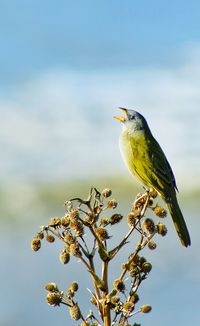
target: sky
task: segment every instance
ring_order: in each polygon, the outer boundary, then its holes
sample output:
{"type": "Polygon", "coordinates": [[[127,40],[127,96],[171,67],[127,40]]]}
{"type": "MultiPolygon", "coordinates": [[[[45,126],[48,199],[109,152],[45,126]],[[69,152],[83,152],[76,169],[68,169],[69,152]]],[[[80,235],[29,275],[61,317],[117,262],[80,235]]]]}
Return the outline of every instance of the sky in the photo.
{"type": "Polygon", "coordinates": [[[186,183],[199,185],[196,175],[200,173],[199,139],[200,105],[200,39],[198,31],[200,27],[199,16],[200,5],[198,1],[171,1],[167,2],[153,1],[88,1],[10,1],[0,1],[0,7],[0,137],[0,149],[3,155],[0,165],[2,183],[13,183],[55,180],[125,172],[118,148],[118,138],[121,127],[113,119],[119,106],[136,109],[145,115],[154,134],[159,141],[178,177],[184,179],[186,183]],[[189,164],[192,168],[186,176],[185,171],[189,164]]]}
{"type": "Polygon", "coordinates": [[[198,1],[189,1],[179,0],[165,2],[156,0],[149,1],[145,0],[137,1],[129,0],[123,1],[115,0],[87,1],[45,0],[41,1],[37,0],[0,0],[0,37],[1,43],[0,64],[1,72],[0,81],[2,87],[22,82],[43,71],[54,68],[80,70],[84,71],[111,68],[139,67],[148,66],[152,67],[175,66],[180,65],[184,58],[184,54],[180,56],[185,49],[198,45],[199,41],[199,14],[200,5],[198,1]]]}

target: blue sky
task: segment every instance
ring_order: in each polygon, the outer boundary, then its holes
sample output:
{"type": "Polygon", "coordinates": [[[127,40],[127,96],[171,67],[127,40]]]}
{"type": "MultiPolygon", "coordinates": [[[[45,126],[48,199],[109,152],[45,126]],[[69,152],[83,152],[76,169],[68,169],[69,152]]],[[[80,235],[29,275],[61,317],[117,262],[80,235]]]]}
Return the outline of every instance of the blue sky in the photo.
{"type": "Polygon", "coordinates": [[[132,0],[126,1],[115,0],[109,1],[104,0],[98,1],[52,1],[26,0],[22,1],[0,0],[0,43],[1,47],[0,56],[0,83],[2,87],[11,83],[17,83],[21,80],[25,80],[33,75],[52,68],[68,68],[77,70],[82,69],[88,70],[114,67],[159,66],[179,65],[184,58],[180,55],[185,47],[189,47],[199,42],[199,33],[200,25],[199,16],[200,6],[199,1],[146,1],[136,1],[132,0]]]}

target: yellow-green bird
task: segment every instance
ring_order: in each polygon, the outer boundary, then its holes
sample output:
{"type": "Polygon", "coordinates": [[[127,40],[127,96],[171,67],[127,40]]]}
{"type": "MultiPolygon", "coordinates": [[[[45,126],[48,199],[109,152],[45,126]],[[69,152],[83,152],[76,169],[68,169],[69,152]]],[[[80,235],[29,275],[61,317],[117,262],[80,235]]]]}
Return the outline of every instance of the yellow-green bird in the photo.
{"type": "Polygon", "coordinates": [[[176,193],[177,188],[175,178],[169,163],[161,147],[153,136],[149,127],[144,117],[139,113],[133,110],[128,110],[123,108],[119,108],[125,113],[126,117],[116,116],[114,117],[123,123],[123,130],[120,136],[120,148],[124,161],[132,175],[136,176],[145,186],[151,189],[155,189],[166,203],[172,218],[177,232],[181,242],[185,247],[189,246],[191,242],[188,230],[181,211],[178,204],[176,193]]]}

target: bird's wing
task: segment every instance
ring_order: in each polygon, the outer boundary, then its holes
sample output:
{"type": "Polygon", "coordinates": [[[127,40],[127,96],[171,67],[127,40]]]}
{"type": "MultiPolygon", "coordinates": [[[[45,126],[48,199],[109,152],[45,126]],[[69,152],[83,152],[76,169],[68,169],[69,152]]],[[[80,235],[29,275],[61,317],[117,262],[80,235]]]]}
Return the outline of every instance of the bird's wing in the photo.
{"type": "Polygon", "coordinates": [[[177,187],[175,177],[173,173],[172,169],[162,149],[158,143],[152,135],[152,141],[151,139],[152,146],[150,146],[150,150],[151,148],[149,155],[153,156],[152,157],[152,161],[155,167],[155,169],[159,175],[159,176],[164,182],[168,184],[172,184],[175,189],[178,190],[177,187]]]}
{"type": "Polygon", "coordinates": [[[165,190],[171,189],[176,187],[175,179],[171,168],[165,156],[165,155],[157,141],[154,139],[152,135],[146,137],[142,140],[136,144],[134,138],[130,139],[132,149],[137,148],[136,153],[138,154],[133,153],[135,174],[137,175],[139,179],[149,186],[155,188],[159,192],[164,195],[165,190]],[[141,143],[143,144],[141,147],[141,143]]]}

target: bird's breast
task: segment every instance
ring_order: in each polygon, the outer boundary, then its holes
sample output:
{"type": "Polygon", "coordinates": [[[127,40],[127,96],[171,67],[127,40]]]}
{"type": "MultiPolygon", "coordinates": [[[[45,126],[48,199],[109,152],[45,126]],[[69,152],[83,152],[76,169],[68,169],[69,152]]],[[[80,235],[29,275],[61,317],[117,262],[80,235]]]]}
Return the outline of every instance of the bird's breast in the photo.
{"type": "Polygon", "coordinates": [[[124,130],[120,136],[119,143],[121,153],[124,161],[129,170],[130,170],[131,174],[135,174],[136,164],[138,160],[140,161],[144,159],[145,153],[144,146],[144,138],[142,134],[143,133],[137,132],[139,133],[134,133],[134,135],[124,130]]]}

